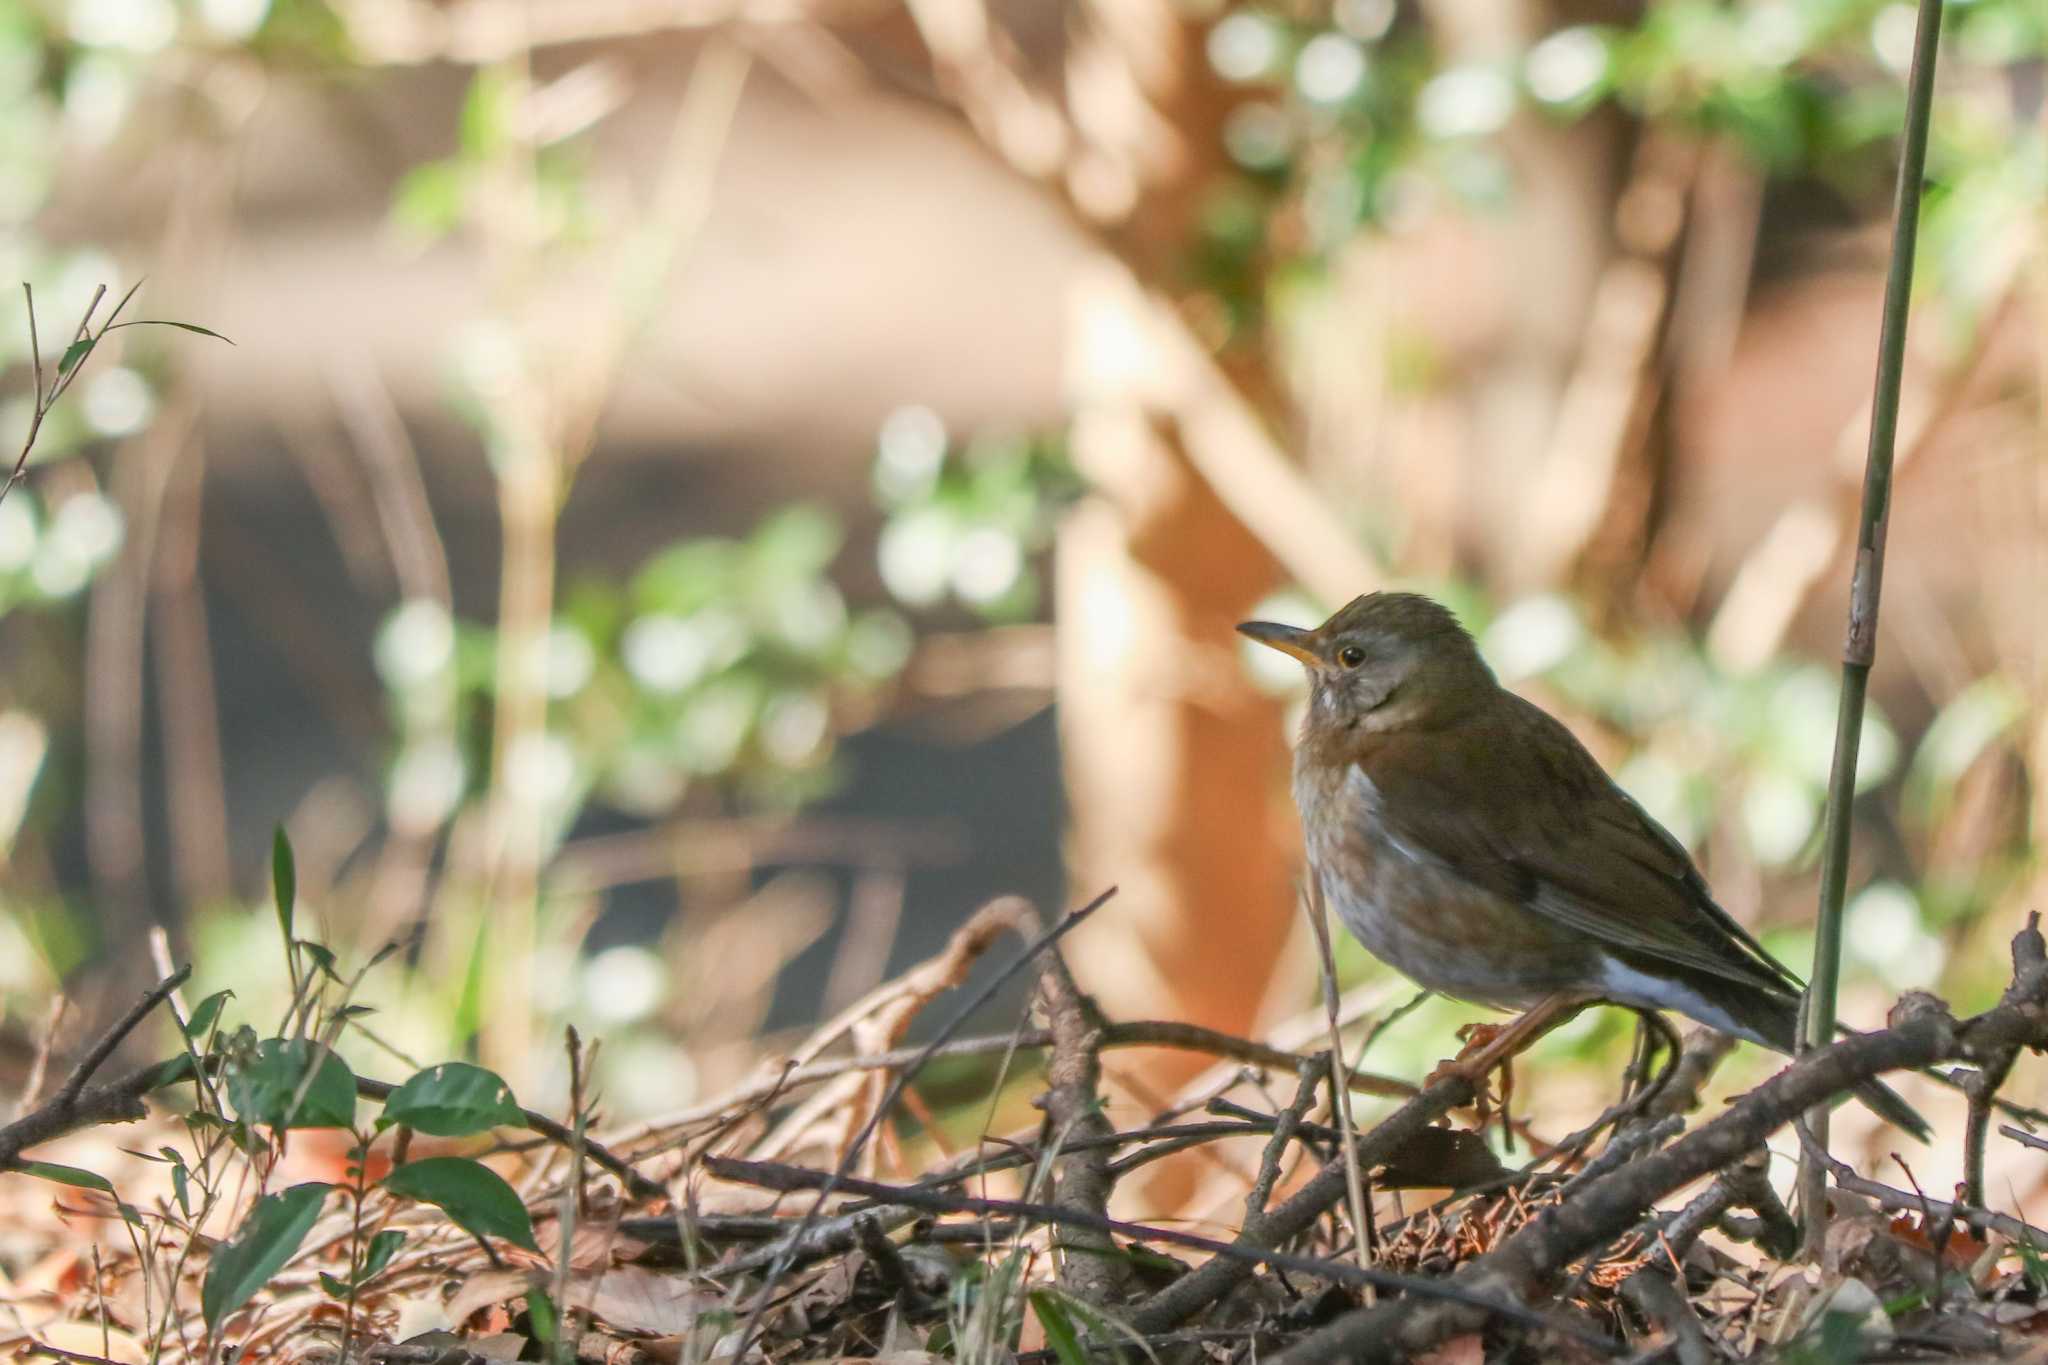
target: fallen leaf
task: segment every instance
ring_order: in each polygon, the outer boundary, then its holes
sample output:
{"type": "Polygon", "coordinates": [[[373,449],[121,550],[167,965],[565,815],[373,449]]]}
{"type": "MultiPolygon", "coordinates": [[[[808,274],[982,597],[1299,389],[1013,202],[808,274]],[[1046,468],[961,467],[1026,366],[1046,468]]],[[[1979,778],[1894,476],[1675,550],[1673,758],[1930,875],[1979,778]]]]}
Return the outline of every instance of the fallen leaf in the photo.
{"type": "Polygon", "coordinates": [[[528,1339],[521,1334],[505,1332],[465,1340],[461,1345],[471,1353],[494,1361],[511,1362],[518,1361],[529,1344],[528,1339]]]}
{"type": "Polygon", "coordinates": [[[1416,1358],[1415,1365],[1485,1365],[1484,1343],[1481,1334],[1468,1333],[1450,1338],[1441,1345],[1422,1356],[1416,1358]]]}
{"type": "Polygon", "coordinates": [[[522,1295],[530,1288],[545,1281],[545,1277],[537,1272],[513,1269],[500,1269],[481,1272],[468,1276],[446,1305],[449,1319],[459,1327],[476,1313],[522,1295]]]}
{"type": "MultiPolygon", "coordinates": [[[[1932,1253],[1936,1240],[1945,1232],[1939,1219],[1930,1224],[1923,1214],[1907,1212],[1899,1214],[1889,1222],[1889,1231],[1893,1237],[1924,1252],[1932,1253]]],[[[1946,1241],[1942,1248],[1944,1264],[1969,1267],[1988,1249],[1988,1244],[1963,1224],[1947,1219],[1946,1241]]]]}
{"type": "Polygon", "coordinates": [[[1389,1156],[1373,1184],[1381,1188],[1398,1189],[1428,1188],[1465,1189],[1505,1177],[1509,1173],[1480,1134],[1465,1130],[1439,1127],[1424,1127],[1397,1147],[1389,1156]]]}
{"type": "Polygon", "coordinates": [[[694,1329],[700,1310],[722,1302],[689,1291],[685,1276],[661,1274],[638,1266],[619,1266],[596,1278],[593,1293],[589,1277],[579,1275],[571,1288],[570,1302],[579,1307],[587,1306],[594,1317],[617,1331],[654,1336],[682,1335],[694,1329]]]}
{"type": "Polygon", "coordinates": [[[109,1329],[103,1337],[101,1325],[96,1322],[67,1321],[47,1324],[33,1334],[37,1342],[72,1354],[104,1358],[125,1365],[140,1365],[148,1359],[148,1352],[141,1342],[117,1329],[109,1329]]]}

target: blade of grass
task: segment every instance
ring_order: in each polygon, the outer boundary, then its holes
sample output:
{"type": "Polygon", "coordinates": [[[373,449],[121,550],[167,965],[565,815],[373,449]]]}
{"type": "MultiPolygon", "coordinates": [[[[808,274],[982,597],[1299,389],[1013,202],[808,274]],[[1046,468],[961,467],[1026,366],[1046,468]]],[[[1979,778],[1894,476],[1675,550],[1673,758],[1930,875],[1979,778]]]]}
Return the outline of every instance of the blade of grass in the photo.
{"type": "MultiPolygon", "coordinates": [[[[1887,275],[1855,561],[1853,570],[1836,735],[1828,791],[1822,873],[1813,964],[1803,1010],[1803,1044],[1807,1049],[1831,1043],[1835,1031],[1853,798],[1868,680],[1873,665],[1914,260],[1917,242],[1942,0],[1919,0],[1896,193],[1892,246],[1887,275]]],[[[1808,1255],[1818,1255],[1826,1224],[1826,1169],[1809,1156],[1801,1161],[1800,1192],[1808,1255]]],[[[1818,1109],[1807,1120],[1815,1139],[1825,1146],[1826,1110],[1818,1109]]]]}
{"type": "MultiPolygon", "coordinates": [[[[1356,1155],[1348,1072],[1339,1018],[1340,1002],[1331,936],[1320,878],[1310,870],[1305,908],[1317,943],[1329,1046],[1331,1100],[1342,1139],[1349,1209],[1352,1219],[1356,1258],[1361,1269],[1370,1269],[1372,1253],[1368,1235],[1369,1223],[1363,1180],[1356,1155]]],[[[1366,1307],[1376,1303],[1376,1291],[1368,1284],[1364,1291],[1366,1307]]]]}

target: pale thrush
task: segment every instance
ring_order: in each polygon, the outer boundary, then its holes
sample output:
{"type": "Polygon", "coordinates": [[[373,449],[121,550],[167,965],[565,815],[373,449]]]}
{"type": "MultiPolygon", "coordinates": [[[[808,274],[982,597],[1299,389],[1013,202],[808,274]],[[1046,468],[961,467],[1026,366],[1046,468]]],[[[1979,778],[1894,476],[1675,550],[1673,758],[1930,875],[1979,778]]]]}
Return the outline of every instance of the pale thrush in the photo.
{"type": "MultiPolygon", "coordinates": [[[[1292,778],[1310,865],[1329,907],[1374,955],[1432,991],[1497,1008],[1527,1009],[1558,997],[1607,1001],[1641,1010],[1673,1010],[1723,1032],[1788,1054],[1795,1049],[1801,982],[1718,904],[1684,847],[1614,783],[1565,725],[1499,684],[1471,638],[1444,607],[1416,593],[1374,593],[1356,599],[1313,631],[1258,621],[1238,626],[1241,633],[1303,662],[1311,693],[1292,778]]],[[[1924,1137],[1925,1122],[1891,1090],[1872,1082],[1856,1094],[1890,1122],[1924,1137]]]]}

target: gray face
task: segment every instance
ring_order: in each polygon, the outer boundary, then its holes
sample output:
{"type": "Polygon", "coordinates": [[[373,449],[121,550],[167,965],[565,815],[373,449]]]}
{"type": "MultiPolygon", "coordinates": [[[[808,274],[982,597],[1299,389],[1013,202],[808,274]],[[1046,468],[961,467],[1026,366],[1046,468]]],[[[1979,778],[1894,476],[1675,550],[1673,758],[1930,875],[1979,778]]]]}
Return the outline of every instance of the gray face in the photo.
{"type": "Polygon", "coordinates": [[[1410,698],[1403,695],[1423,660],[1419,643],[1368,629],[1353,629],[1317,643],[1318,663],[1306,665],[1310,683],[1310,725],[1379,729],[1398,722],[1410,698]]]}
{"type": "Polygon", "coordinates": [[[1358,598],[1313,631],[1256,621],[1237,627],[1245,636],[1301,660],[1312,684],[1308,722],[1310,729],[1386,730],[1414,725],[1491,688],[1493,678],[1470,639],[1447,611],[1429,599],[1412,594],[1384,593],[1358,598]]]}

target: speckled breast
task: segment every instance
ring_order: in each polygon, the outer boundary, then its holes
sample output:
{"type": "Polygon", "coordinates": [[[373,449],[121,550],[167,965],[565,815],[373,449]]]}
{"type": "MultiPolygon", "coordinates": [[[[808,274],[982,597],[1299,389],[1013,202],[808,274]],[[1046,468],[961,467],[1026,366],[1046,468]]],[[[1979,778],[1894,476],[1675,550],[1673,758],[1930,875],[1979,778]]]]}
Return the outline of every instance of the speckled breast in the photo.
{"type": "Polygon", "coordinates": [[[1372,954],[1423,986],[1453,997],[1504,1008],[1525,1008],[1558,991],[1585,987],[1593,970],[1582,947],[1548,921],[1469,882],[1427,851],[1409,848],[1389,834],[1380,816],[1380,796],[1363,770],[1350,765],[1340,780],[1329,781],[1297,765],[1295,787],[1311,874],[1317,878],[1330,909],[1372,954]]]}

